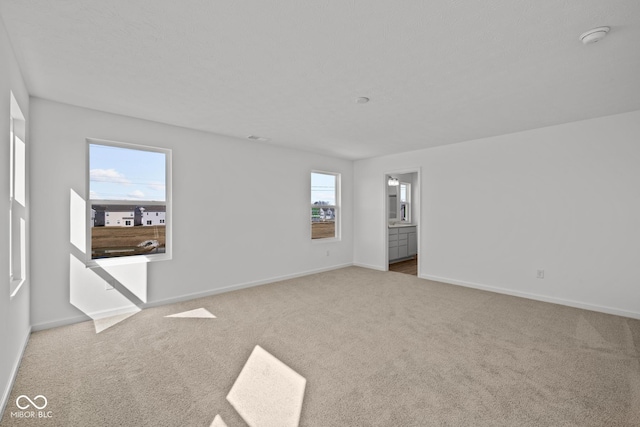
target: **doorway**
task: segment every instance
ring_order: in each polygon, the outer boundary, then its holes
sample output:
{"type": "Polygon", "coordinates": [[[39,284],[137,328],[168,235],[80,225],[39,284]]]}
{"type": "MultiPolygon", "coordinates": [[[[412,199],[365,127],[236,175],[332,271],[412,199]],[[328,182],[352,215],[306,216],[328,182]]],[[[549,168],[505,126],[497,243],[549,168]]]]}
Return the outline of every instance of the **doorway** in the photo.
{"type": "Polygon", "coordinates": [[[420,200],[420,169],[384,173],[385,214],[386,258],[388,270],[415,276],[419,276],[419,260],[420,200]]]}

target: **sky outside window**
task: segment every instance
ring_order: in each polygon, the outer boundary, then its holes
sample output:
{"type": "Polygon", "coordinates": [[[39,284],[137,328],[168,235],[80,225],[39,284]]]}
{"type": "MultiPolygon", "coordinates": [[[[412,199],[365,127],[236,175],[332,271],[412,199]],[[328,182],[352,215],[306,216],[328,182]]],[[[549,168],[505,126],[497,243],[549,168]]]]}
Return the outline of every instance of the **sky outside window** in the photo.
{"type": "Polygon", "coordinates": [[[166,155],[163,153],[94,144],[90,144],[90,198],[94,200],[132,200],[155,201],[166,201],[166,155]]]}
{"type": "Polygon", "coordinates": [[[318,173],[311,173],[311,204],[315,204],[317,202],[325,202],[319,204],[336,205],[336,176],[334,175],[318,173]]]}

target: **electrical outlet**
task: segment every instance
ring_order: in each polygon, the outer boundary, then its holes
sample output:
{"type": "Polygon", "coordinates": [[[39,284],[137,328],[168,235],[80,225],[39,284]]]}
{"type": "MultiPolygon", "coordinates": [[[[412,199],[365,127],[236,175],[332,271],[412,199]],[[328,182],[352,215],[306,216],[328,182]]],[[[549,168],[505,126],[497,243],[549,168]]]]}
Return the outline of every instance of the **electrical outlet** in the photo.
{"type": "Polygon", "coordinates": [[[537,270],[537,276],[535,276],[539,279],[544,279],[544,270],[537,270]]]}
{"type": "Polygon", "coordinates": [[[326,256],[330,256],[330,252],[328,249],[326,252],[326,256]]]}

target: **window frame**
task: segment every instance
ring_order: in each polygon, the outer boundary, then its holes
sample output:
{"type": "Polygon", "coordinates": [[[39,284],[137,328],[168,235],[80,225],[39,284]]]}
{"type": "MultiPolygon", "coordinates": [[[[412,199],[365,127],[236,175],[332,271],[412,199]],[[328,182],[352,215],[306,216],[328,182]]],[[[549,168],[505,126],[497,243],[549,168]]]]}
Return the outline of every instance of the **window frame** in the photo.
{"type": "MultiPolygon", "coordinates": [[[[87,197],[85,217],[86,226],[85,263],[87,268],[129,264],[141,262],[151,262],[172,260],[173,246],[172,230],[173,226],[172,213],[172,150],[167,148],[93,138],[86,138],[86,166],[85,171],[86,193],[87,197]],[[165,154],[165,201],[152,201],[142,200],[134,204],[150,206],[165,205],[165,253],[143,254],[109,258],[92,259],[92,206],[96,204],[107,205],[126,205],[131,204],[136,200],[110,199],[91,199],[91,190],[90,172],[91,168],[90,157],[91,145],[99,145],[141,151],[165,154]]],[[[109,216],[108,210],[105,216],[109,216]]]]}
{"type": "Polygon", "coordinates": [[[411,183],[405,182],[399,182],[398,202],[397,213],[397,218],[402,222],[411,223],[411,183]],[[403,185],[405,188],[405,199],[403,202],[401,194],[403,185]],[[405,215],[404,218],[402,214],[403,208],[403,204],[404,206],[405,215]]]}
{"type": "Polygon", "coordinates": [[[28,229],[28,193],[27,128],[26,119],[12,91],[10,91],[9,138],[9,224],[9,243],[9,292],[10,298],[16,296],[28,278],[28,229]]]}
{"type": "MultiPolygon", "coordinates": [[[[313,238],[313,221],[309,220],[309,237],[312,243],[323,243],[339,241],[341,240],[341,174],[337,172],[326,171],[322,170],[311,170],[309,174],[309,184],[308,186],[311,197],[312,189],[312,174],[320,174],[333,176],[335,179],[335,205],[316,205],[310,202],[310,208],[312,209],[321,207],[324,208],[331,208],[334,212],[334,237],[329,237],[313,238]]],[[[311,219],[312,213],[310,209],[309,213],[311,219]]],[[[310,196],[307,200],[311,200],[310,196]]]]}

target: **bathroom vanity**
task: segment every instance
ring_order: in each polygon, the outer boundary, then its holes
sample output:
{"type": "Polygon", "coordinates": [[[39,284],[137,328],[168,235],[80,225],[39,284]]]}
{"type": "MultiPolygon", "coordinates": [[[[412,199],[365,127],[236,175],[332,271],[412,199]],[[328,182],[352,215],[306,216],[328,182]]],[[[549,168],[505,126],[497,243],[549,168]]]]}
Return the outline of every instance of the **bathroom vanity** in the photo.
{"type": "Polygon", "coordinates": [[[388,232],[388,254],[389,262],[394,262],[413,257],[417,254],[417,241],[416,226],[409,224],[398,224],[396,225],[389,225],[388,232]]]}

